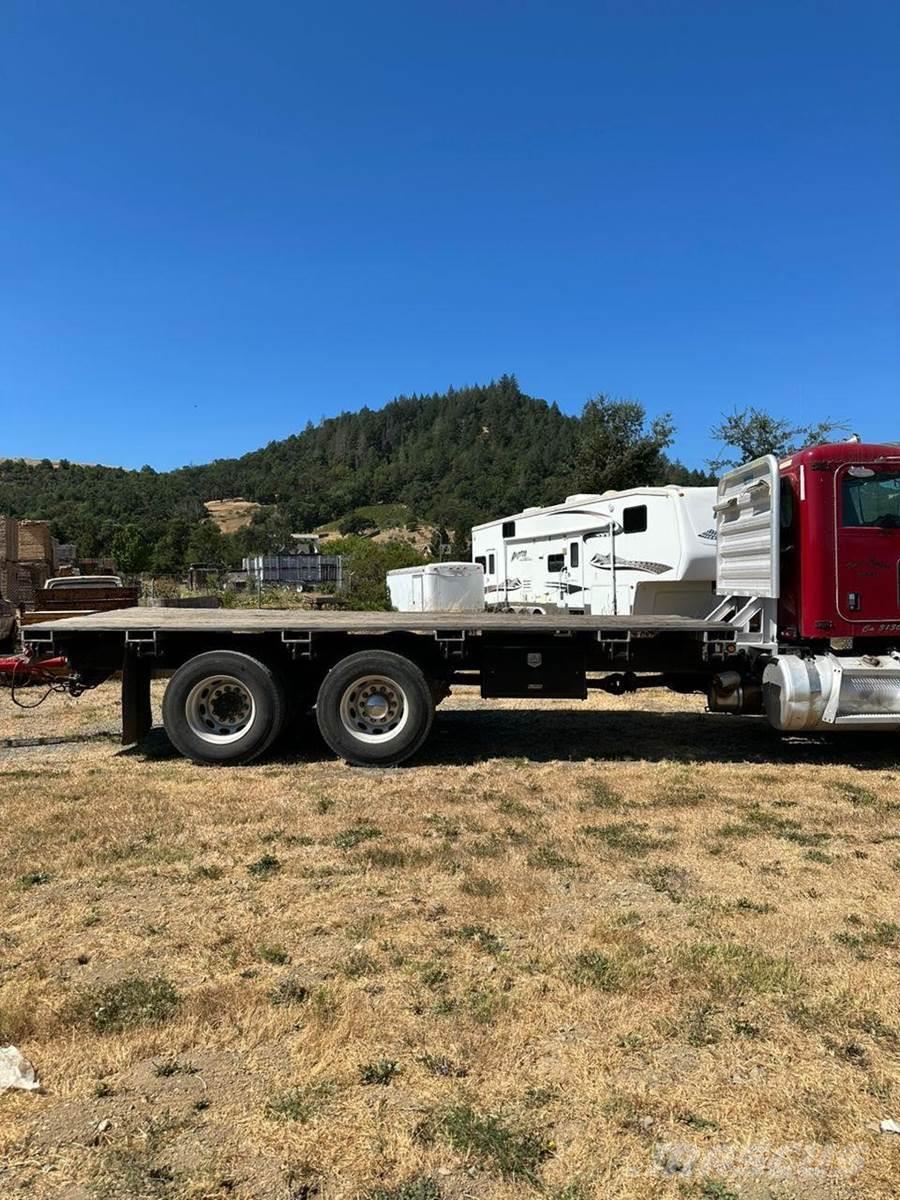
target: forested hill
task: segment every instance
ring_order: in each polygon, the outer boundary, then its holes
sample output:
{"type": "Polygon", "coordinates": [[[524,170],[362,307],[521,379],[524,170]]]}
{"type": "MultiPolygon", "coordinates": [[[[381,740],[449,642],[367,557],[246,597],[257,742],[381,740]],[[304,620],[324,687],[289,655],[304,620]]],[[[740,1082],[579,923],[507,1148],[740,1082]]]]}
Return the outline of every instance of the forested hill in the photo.
{"type": "Polygon", "coordinates": [[[540,503],[560,496],[570,484],[580,421],[562,414],[557,407],[522,394],[514,379],[507,377],[494,384],[426,396],[402,397],[375,411],[366,408],[309,426],[301,433],[234,460],[222,460],[180,472],[204,498],[237,495],[293,509],[297,524],[309,527],[361,505],[403,502],[418,516],[453,527],[527,503],[540,503]]]}
{"type": "MultiPolygon", "coordinates": [[[[240,496],[267,505],[254,530],[235,536],[232,552],[272,548],[288,529],[311,529],[363,505],[403,502],[417,518],[462,531],[478,521],[529,505],[555,502],[578,487],[577,457],[582,444],[580,419],[563,415],[555,405],[523,394],[512,376],[486,386],[453,390],[441,395],[402,397],[379,409],[346,413],[238,458],[162,473],[146,467],[138,471],[44,461],[32,466],[20,460],[0,461],[0,511],[14,516],[50,519],[60,540],[76,542],[83,557],[111,553],[127,528],[132,543],[158,549],[159,566],[205,557],[202,536],[186,544],[205,517],[203,501],[240,496]]],[[[663,475],[676,481],[693,482],[692,473],[661,458],[663,475]]]]}

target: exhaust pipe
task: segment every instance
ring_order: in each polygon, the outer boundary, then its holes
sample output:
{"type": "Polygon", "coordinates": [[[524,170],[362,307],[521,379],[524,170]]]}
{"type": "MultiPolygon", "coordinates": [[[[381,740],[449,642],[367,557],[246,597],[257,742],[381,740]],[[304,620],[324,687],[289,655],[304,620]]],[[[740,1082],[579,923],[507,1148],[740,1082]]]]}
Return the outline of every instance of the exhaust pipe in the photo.
{"type": "Polygon", "coordinates": [[[714,676],[710,684],[708,694],[708,707],[710,711],[735,714],[756,713],[762,712],[762,690],[759,684],[745,679],[740,673],[734,670],[728,670],[714,676]]]}

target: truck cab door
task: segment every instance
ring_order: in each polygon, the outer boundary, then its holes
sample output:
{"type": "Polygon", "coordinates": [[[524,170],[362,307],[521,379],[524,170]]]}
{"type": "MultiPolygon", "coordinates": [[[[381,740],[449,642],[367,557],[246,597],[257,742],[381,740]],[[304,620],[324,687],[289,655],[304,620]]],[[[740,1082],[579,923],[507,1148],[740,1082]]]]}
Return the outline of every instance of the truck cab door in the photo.
{"type": "Polygon", "coordinates": [[[897,622],[900,618],[900,468],[895,465],[871,463],[842,465],[835,476],[836,605],[839,616],[850,623],[897,622]]]}

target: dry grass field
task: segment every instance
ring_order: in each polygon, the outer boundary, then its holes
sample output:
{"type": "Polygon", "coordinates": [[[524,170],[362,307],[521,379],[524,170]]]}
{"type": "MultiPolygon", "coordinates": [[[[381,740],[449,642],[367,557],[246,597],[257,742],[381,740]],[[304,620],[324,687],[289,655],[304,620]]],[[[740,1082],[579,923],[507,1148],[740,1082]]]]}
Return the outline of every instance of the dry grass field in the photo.
{"type": "Polygon", "coordinates": [[[112,684],[73,703],[55,695],[29,714],[0,697],[0,1044],[15,1043],[36,1065],[44,1090],[0,1095],[0,1195],[60,1198],[474,1200],[617,1200],[895,1197],[900,1189],[900,1136],[878,1132],[879,1119],[900,1116],[900,771],[890,741],[777,740],[759,721],[704,716],[701,701],[651,692],[626,700],[486,704],[464,689],[440,709],[428,752],[408,769],[359,771],[334,763],[311,737],[302,753],[231,771],[196,768],[175,757],[159,730],[138,750],[116,745],[116,689],[112,684]],[[50,734],[70,738],[52,746],[21,744],[50,734]]]}

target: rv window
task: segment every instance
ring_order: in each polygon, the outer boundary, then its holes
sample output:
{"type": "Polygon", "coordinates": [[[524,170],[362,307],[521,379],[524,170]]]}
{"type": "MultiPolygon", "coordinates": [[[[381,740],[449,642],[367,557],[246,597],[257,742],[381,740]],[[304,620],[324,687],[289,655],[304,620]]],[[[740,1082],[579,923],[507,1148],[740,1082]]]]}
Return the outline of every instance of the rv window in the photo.
{"type": "Polygon", "coordinates": [[[483,556],[476,556],[474,560],[475,564],[480,565],[483,571],[486,571],[486,558],[483,556]]]}
{"type": "Polygon", "coordinates": [[[493,575],[495,572],[495,556],[492,552],[488,557],[488,569],[487,573],[493,575]]]}
{"type": "Polygon", "coordinates": [[[578,568],[579,564],[579,545],[576,541],[570,544],[570,564],[572,568],[578,568]]]}
{"type": "Polygon", "coordinates": [[[623,533],[637,533],[647,531],[647,509],[646,505],[628,507],[623,510],[623,521],[622,523],[623,533]]]}
{"type": "Polygon", "coordinates": [[[516,526],[515,521],[508,521],[503,523],[502,528],[502,536],[505,538],[511,538],[515,536],[516,526]]]}
{"type": "Polygon", "coordinates": [[[551,573],[557,573],[563,571],[565,564],[565,554],[553,554],[547,556],[547,570],[551,573]]]}

